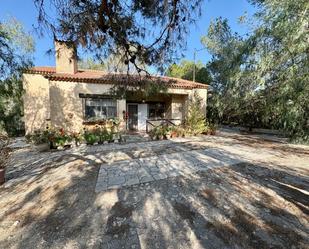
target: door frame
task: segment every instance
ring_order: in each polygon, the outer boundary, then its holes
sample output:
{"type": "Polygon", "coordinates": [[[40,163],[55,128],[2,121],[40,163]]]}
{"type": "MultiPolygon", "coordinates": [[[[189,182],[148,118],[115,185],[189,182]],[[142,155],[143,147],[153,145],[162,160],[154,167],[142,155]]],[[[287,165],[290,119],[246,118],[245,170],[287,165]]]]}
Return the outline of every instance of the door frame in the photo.
{"type": "MultiPolygon", "coordinates": [[[[126,111],[128,114],[129,110],[129,105],[136,106],[137,114],[136,112],[137,116],[137,119],[136,130],[138,130],[138,103],[127,103],[126,106],[126,111]]],[[[130,130],[129,123],[129,115],[126,123],[126,129],[129,130],[130,130]]],[[[132,131],[134,131],[133,129],[132,131]]]]}
{"type": "Polygon", "coordinates": [[[148,104],[146,103],[139,103],[138,106],[138,130],[141,131],[145,131],[147,130],[146,126],[147,128],[148,112],[148,104]],[[143,109],[142,107],[143,105],[143,109]]]}
{"type": "MultiPolygon", "coordinates": [[[[146,123],[148,118],[149,112],[149,107],[147,103],[146,103],[131,102],[126,104],[126,110],[128,114],[129,106],[130,105],[132,105],[137,107],[137,126],[136,131],[146,131],[146,128],[145,126],[145,129],[141,129],[141,125],[140,125],[142,120],[141,119],[140,106],[142,105],[146,105],[146,114],[145,121],[146,123]]],[[[129,116],[126,122],[126,129],[129,130],[130,130],[129,125],[129,116]]],[[[144,114],[143,117],[145,116],[144,114]]],[[[144,125],[146,126],[146,124],[144,125]]]]}

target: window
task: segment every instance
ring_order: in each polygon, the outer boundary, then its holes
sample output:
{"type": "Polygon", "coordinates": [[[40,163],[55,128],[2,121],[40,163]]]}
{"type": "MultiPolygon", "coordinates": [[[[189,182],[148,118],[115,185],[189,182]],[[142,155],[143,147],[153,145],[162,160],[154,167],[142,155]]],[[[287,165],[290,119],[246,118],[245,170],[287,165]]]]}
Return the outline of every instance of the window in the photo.
{"type": "Polygon", "coordinates": [[[117,115],[117,105],[115,100],[111,99],[90,98],[86,98],[85,101],[85,119],[88,120],[102,120],[116,117],[117,115]]]}
{"type": "Polygon", "coordinates": [[[165,107],[164,103],[149,103],[149,118],[154,119],[159,119],[164,118],[165,114],[165,107]]]}

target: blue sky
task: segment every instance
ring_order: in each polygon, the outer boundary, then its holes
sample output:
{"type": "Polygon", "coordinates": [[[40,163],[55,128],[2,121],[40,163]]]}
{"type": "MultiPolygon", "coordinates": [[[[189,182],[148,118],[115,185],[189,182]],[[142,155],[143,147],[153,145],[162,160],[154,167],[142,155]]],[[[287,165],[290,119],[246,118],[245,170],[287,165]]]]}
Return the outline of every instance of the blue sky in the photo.
{"type": "MultiPolygon", "coordinates": [[[[205,34],[209,25],[210,21],[220,16],[227,18],[233,31],[243,34],[247,32],[247,30],[245,26],[238,24],[238,17],[242,15],[247,11],[249,15],[254,13],[254,8],[245,0],[205,0],[202,7],[202,15],[195,25],[190,26],[190,33],[187,40],[187,49],[185,52],[185,58],[192,60],[193,58],[193,52],[195,48],[198,49],[202,48],[202,44],[200,42],[200,37],[205,34]]],[[[38,37],[33,28],[37,23],[36,21],[37,13],[32,0],[0,0],[0,20],[5,20],[10,17],[14,17],[24,25],[26,30],[32,33],[35,39],[36,45],[36,51],[34,55],[34,61],[35,65],[54,65],[55,63],[54,56],[50,56],[46,54],[47,50],[53,47],[53,42],[52,37],[47,36],[42,38],[38,37]]],[[[210,59],[210,55],[204,50],[197,53],[197,60],[201,60],[202,62],[206,62],[210,59]]]]}

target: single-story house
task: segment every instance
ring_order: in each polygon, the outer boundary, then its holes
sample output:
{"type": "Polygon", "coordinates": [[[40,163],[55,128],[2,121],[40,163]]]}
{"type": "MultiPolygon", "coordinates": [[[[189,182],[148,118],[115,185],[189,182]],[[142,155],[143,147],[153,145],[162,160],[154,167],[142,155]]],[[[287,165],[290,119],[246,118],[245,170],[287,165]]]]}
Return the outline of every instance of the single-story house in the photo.
{"type": "Polygon", "coordinates": [[[42,130],[48,125],[58,128],[62,128],[76,132],[81,131],[85,126],[90,125],[98,121],[118,117],[121,123],[121,129],[146,131],[150,123],[162,120],[174,123],[179,123],[183,122],[186,116],[187,107],[189,98],[196,94],[202,99],[201,112],[206,114],[207,91],[208,85],[185,80],[167,77],[131,75],[114,73],[108,73],[101,71],[78,69],[75,49],[66,42],[55,41],[56,59],[56,67],[34,67],[27,71],[23,75],[24,99],[24,117],[26,133],[31,133],[36,130],[42,130]],[[163,84],[166,90],[145,98],[134,92],[135,86],[143,82],[147,83],[149,80],[158,84],[163,84]],[[132,93],[124,99],[115,99],[114,95],[111,95],[111,90],[115,86],[132,86],[132,93]]]}

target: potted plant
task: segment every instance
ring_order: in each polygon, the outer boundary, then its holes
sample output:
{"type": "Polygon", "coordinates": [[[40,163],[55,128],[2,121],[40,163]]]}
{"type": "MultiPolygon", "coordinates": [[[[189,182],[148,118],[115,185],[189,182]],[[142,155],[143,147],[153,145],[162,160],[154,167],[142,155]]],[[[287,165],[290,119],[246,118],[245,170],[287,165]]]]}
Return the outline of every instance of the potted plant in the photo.
{"type": "Polygon", "coordinates": [[[49,138],[49,134],[48,130],[43,131],[37,130],[32,134],[27,134],[26,137],[27,141],[31,143],[34,149],[40,152],[48,151],[50,149],[49,138]]]}
{"type": "Polygon", "coordinates": [[[158,140],[162,140],[164,137],[163,131],[163,127],[161,126],[159,126],[155,128],[155,131],[156,137],[158,140]]]}
{"type": "Polygon", "coordinates": [[[87,131],[84,134],[84,138],[87,144],[88,145],[92,145],[96,143],[96,141],[97,143],[99,139],[98,137],[95,133],[87,131]]]}
{"type": "Polygon", "coordinates": [[[81,144],[83,136],[82,138],[82,136],[80,132],[73,132],[71,135],[72,140],[73,140],[76,147],[77,147],[81,144]]]}
{"type": "Polygon", "coordinates": [[[160,128],[162,134],[164,139],[166,139],[170,138],[170,127],[169,129],[168,125],[162,125],[160,128]]]}
{"type": "Polygon", "coordinates": [[[168,127],[166,131],[165,137],[167,138],[165,139],[170,139],[171,137],[171,129],[168,127]]]}
{"type": "Polygon", "coordinates": [[[59,149],[67,148],[71,147],[71,142],[73,138],[69,134],[65,133],[64,129],[62,128],[61,128],[54,134],[54,138],[53,140],[56,148],[59,149]]]}
{"type": "Polygon", "coordinates": [[[101,138],[100,138],[102,142],[102,143],[107,144],[109,141],[109,134],[108,130],[104,127],[104,128],[101,133],[101,138]]]}
{"type": "Polygon", "coordinates": [[[177,127],[178,128],[177,126],[173,126],[172,128],[171,126],[170,133],[170,137],[173,138],[178,137],[177,127]]]}
{"type": "Polygon", "coordinates": [[[5,181],[5,174],[6,166],[5,168],[6,161],[9,155],[10,150],[7,146],[9,142],[9,141],[8,137],[4,135],[0,135],[0,185],[2,185],[5,181]]]}
{"type": "Polygon", "coordinates": [[[98,140],[98,144],[103,144],[104,140],[104,128],[100,127],[97,123],[95,126],[94,134],[97,136],[98,140]]]}

